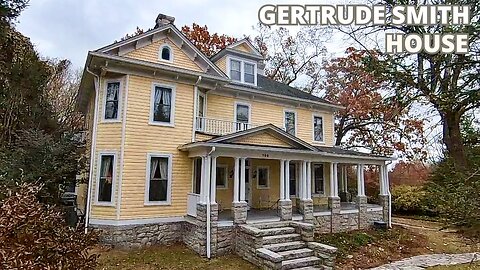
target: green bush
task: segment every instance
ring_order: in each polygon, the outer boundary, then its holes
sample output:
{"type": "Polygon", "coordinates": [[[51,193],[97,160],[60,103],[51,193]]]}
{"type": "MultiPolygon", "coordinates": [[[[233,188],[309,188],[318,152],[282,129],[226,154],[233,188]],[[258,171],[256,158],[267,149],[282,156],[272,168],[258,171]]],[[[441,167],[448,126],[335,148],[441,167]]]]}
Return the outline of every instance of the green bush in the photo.
{"type": "Polygon", "coordinates": [[[392,196],[392,208],[393,212],[397,213],[408,214],[421,214],[426,212],[428,208],[425,204],[426,191],[422,187],[416,186],[401,185],[393,188],[391,192],[392,196]]]}

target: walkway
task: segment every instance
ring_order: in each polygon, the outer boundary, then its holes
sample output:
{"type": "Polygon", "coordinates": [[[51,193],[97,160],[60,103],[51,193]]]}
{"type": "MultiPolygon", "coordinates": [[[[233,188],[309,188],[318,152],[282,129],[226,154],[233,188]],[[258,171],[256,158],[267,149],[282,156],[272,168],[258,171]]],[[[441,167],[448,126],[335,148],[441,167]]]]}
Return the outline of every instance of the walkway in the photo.
{"type": "Polygon", "coordinates": [[[453,254],[442,254],[420,255],[405,259],[378,267],[369,269],[372,270],[422,270],[428,267],[438,266],[443,265],[447,265],[464,264],[469,263],[473,261],[480,261],[480,253],[475,253],[453,254]]]}

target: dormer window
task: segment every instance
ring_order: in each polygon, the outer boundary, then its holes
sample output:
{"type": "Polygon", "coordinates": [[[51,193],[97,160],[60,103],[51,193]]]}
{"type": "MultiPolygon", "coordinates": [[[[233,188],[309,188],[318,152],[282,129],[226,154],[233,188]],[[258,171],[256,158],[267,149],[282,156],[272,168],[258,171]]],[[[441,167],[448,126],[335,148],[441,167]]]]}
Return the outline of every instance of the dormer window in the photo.
{"type": "Polygon", "coordinates": [[[230,58],[227,62],[228,73],[230,78],[234,81],[238,82],[252,85],[256,85],[256,80],[257,76],[256,71],[256,63],[241,59],[234,58],[230,58]]]}
{"type": "Polygon", "coordinates": [[[166,61],[172,62],[173,58],[172,54],[172,50],[170,46],[167,44],[164,45],[160,47],[159,55],[161,60],[166,61]]]}

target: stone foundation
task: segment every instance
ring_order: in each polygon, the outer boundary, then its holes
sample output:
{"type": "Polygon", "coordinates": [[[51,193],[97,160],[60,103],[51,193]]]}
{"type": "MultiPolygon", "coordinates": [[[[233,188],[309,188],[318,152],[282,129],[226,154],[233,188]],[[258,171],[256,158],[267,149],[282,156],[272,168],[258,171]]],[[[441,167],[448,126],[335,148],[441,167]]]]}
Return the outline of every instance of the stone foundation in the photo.
{"type": "Polygon", "coordinates": [[[309,223],[313,223],[313,200],[309,199],[311,200],[300,200],[297,208],[299,212],[299,213],[303,215],[303,219],[304,221],[309,223]]]}
{"type": "Polygon", "coordinates": [[[324,215],[314,216],[315,234],[322,234],[331,233],[331,216],[330,214],[328,215],[324,215]]]}
{"type": "Polygon", "coordinates": [[[367,218],[367,197],[365,196],[357,196],[356,199],[356,201],[358,209],[358,228],[360,229],[364,229],[368,228],[370,223],[367,218]]]}
{"type": "Polygon", "coordinates": [[[280,216],[281,220],[292,220],[292,201],[290,200],[280,200],[279,203],[280,216]]]}
{"type": "Polygon", "coordinates": [[[234,224],[242,224],[246,223],[247,215],[248,204],[245,202],[233,202],[232,205],[232,210],[234,222],[234,224]]]}
{"type": "Polygon", "coordinates": [[[389,195],[379,195],[379,198],[380,204],[383,208],[383,221],[389,223],[389,203],[390,205],[389,195]]]}

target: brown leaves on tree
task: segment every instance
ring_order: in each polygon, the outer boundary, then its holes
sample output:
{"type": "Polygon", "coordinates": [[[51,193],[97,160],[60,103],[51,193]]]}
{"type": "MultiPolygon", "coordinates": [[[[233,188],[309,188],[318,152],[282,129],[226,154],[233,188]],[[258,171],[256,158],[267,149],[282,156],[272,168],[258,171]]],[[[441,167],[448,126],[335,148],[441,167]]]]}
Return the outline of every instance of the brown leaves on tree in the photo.
{"type": "Polygon", "coordinates": [[[207,26],[201,26],[195,23],[193,23],[191,27],[186,25],[182,27],[181,31],[196,47],[208,57],[212,56],[232,43],[236,42],[236,38],[231,37],[224,34],[220,35],[217,33],[210,33],[207,26]]]}
{"type": "Polygon", "coordinates": [[[425,141],[423,133],[423,121],[409,115],[409,108],[402,103],[395,95],[390,93],[387,79],[372,71],[369,67],[378,61],[378,54],[374,51],[357,50],[353,48],[348,48],[346,56],[334,59],[325,64],[326,79],[323,86],[325,91],[327,100],[340,104],[346,108],[337,113],[336,137],[336,145],[341,145],[345,147],[366,149],[376,154],[392,155],[395,151],[408,158],[426,159],[426,152],[423,148],[425,141]]]}
{"type": "Polygon", "coordinates": [[[41,186],[38,184],[21,185],[17,192],[0,203],[0,242],[2,246],[0,250],[0,269],[94,269],[96,265],[97,255],[90,254],[90,250],[97,240],[97,233],[90,232],[86,235],[81,227],[73,228],[66,226],[61,211],[51,206],[45,205],[38,201],[38,196],[41,186]]]}

